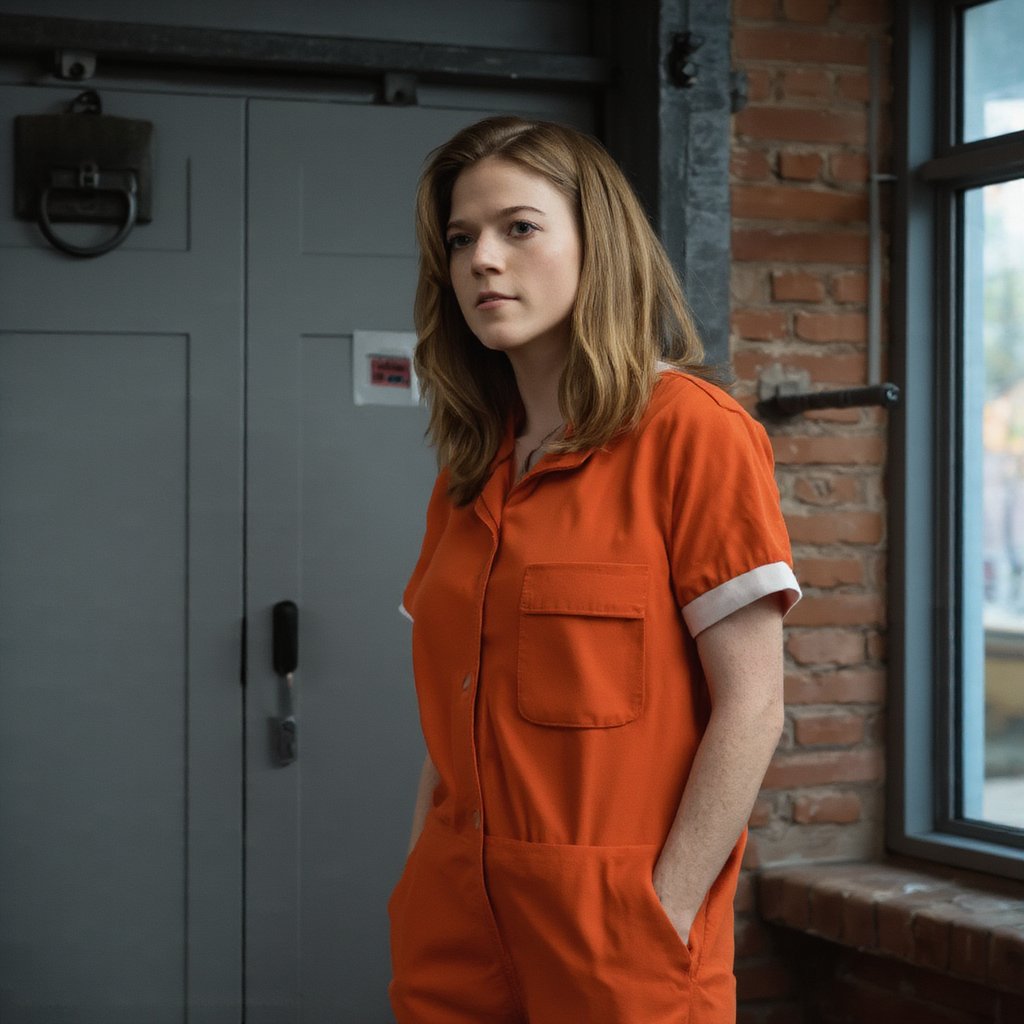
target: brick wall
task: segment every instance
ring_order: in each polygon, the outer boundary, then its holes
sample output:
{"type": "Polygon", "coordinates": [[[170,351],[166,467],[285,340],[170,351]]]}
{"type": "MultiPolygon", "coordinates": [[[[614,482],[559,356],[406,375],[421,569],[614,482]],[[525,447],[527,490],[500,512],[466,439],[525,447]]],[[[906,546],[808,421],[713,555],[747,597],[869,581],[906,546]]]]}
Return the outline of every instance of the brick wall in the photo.
{"type": "MultiPolygon", "coordinates": [[[[877,409],[819,410],[769,428],[775,451],[779,484],[804,597],[786,621],[786,730],[751,818],[750,843],[737,903],[737,972],[742,1022],[802,1020],[795,998],[796,978],[774,932],[754,914],[754,875],[760,867],[791,862],[866,859],[881,853],[883,837],[883,741],[885,682],[885,506],[883,468],[886,446],[886,413],[877,409]]],[[[773,366],[809,373],[812,390],[866,384],[868,223],[867,156],[869,38],[882,40],[880,170],[889,171],[889,76],[891,5],[895,0],[733,0],[733,63],[748,74],[749,103],[735,115],[731,175],[733,231],[732,346],[737,398],[753,408],[759,374],[773,366]]],[[[887,186],[882,186],[883,226],[887,220],[887,186]]]]}

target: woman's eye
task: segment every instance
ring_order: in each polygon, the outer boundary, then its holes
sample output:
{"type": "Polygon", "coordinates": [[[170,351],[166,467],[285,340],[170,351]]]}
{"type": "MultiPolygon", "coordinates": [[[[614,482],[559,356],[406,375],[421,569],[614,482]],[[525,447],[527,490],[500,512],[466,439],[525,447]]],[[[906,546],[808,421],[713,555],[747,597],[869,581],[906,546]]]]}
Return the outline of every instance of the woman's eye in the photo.
{"type": "Polygon", "coordinates": [[[449,250],[453,250],[462,248],[469,244],[469,237],[464,234],[457,234],[448,237],[446,240],[446,245],[449,250]]]}
{"type": "Polygon", "coordinates": [[[515,221],[511,228],[511,234],[522,237],[532,233],[536,230],[536,226],[530,222],[522,221],[515,221]]]}

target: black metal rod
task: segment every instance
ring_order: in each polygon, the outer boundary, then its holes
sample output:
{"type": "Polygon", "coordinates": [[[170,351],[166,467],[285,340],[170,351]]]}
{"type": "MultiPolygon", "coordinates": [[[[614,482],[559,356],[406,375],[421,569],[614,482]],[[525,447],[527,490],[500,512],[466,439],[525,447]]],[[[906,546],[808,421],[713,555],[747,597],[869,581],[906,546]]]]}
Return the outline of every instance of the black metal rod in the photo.
{"type": "Polygon", "coordinates": [[[896,404],[900,397],[900,388],[891,382],[857,388],[829,391],[776,395],[757,404],[757,410],[760,415],[770,417],[784,417],[796,415],[811,409],[880,406],[888,407],[896,404]]]}

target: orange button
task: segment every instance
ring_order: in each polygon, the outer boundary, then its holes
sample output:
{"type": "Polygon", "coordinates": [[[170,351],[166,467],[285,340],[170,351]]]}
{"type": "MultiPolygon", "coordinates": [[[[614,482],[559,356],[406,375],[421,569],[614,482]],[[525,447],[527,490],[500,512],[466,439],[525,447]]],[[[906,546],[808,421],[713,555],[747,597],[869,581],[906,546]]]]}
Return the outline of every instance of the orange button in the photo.
{"type": "Polygon", "coordinates": [[[474,829],[479,829],[480,825],[480,814],[478,810],[474,810],[472,817],[472,821],[474,829]]]}

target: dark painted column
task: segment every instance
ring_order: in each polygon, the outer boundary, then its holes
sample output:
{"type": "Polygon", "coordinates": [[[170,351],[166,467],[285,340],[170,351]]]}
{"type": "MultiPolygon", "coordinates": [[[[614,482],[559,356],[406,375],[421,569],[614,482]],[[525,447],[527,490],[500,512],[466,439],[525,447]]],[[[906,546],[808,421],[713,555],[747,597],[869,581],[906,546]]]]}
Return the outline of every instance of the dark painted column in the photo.
{"type": "Polygon", "coordinates": [[[634,183],[681,278],[703,337],[709,362],[724,363],[728,358],[729,314],[730,217],[728,172],[730,141],[730,0],[653,0],[649,3],[629,4],[608,0],[599,44],[605,48],[614,66],[605,121],[607,143],[634,183]],[[673,61],[673,51],[687,31],[698,45],[687,58],[673,61]]]}

